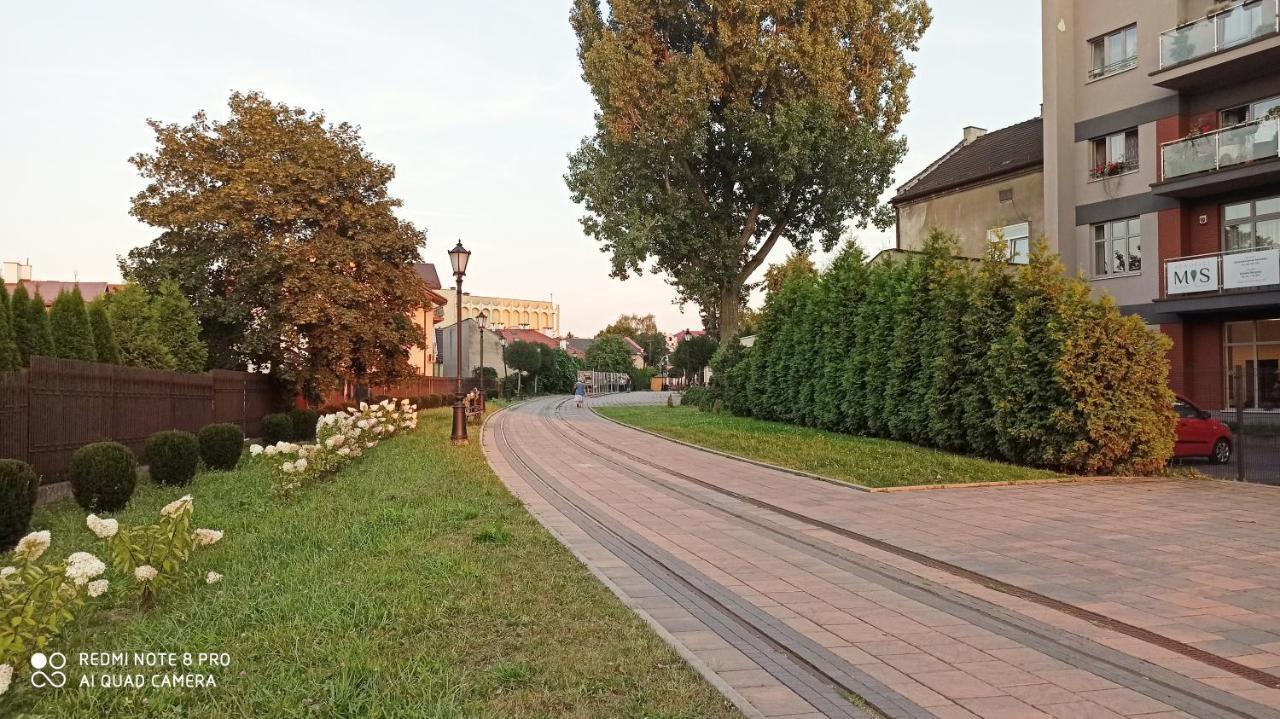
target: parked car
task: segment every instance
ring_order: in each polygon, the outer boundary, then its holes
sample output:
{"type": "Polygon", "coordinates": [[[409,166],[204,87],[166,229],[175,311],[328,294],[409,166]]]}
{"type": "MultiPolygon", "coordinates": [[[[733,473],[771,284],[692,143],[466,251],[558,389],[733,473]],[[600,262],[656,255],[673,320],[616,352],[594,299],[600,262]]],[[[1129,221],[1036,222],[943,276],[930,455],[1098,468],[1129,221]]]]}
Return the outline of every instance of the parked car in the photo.
{"type": "Polygon", "coordinates": [[[1203,457],[1216,464],[1225,464],[1230,461],[1234,449],[1232,432],[1228,426],[1181,396],[1176,396],[1174,406],[1178,417],[1176,429],[1175,457],[1203,457]]]}

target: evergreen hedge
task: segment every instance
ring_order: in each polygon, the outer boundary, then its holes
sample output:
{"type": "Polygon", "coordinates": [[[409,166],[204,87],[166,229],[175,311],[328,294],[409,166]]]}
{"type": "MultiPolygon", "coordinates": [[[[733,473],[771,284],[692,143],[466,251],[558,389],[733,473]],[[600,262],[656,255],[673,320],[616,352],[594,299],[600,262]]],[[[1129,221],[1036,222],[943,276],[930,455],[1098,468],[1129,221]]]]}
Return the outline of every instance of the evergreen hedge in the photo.
{"type": "Polygon", "coordinates": [[[854,245],[845,248],[824,273],[792,272],[767,299],[752,348],[731,347],[714,358],[711,395],[699,404],[720,400],[730,412],[836,431],[895,439],[954,451],[1080,474],[1152,473],[1161,470],[1172,453],[1174,418],[1168,380],[1168,339],[1131,316],[1123,316],[1110,299],[1094,300],[1086,281],[1069,277],[1042,241],[1033,251],[1028,267],[1012,268],[1005,260],[1003,243],[994,243],[984,261],[956,259],[956,238],[935,230],[922,253],[888,257],[871,265],[854,245]]]}
{"type": "Polygon", "coordinates": [[[215,470],[231,470],[237,466],[244,447],[244,433],[235,423],[220,423],[208,425],[201,429],[197,436],[200,448],[200,455],[206,467],[215,470]]]}
{"type": "Polygon", "coordinates": [[[195,476],[200,460],[200,450],[198,441],[194,434],[183,431],[161,431],[152,435],[147,442],[144,453],[152,480],[160,484],[178,486],[189,484],[195,476]]]}
{"type": "Polygon", "coordinates": [[[280,442],[289,442],[295,439],[293,420],[288,413],[273,413],[262,417],[262,442],[266,445],[271,445],[280,442]]]}
{"type": "Polygon", "coordinates": [[[49,312],[49,319],[55,357],[93,362],[98,360],[88,312],[77,284],[72,290],[59,292],[49,312]]]}
{"type": "Polygon", "coordinates": [[[0,459],[0,554],[9,550],[27,533],[34,509],[39,485],[39,478],[28,464],[15,459],[0,459]]]}
{"type": "Polygon", "coordinates": [[[297,441],[309,442],[315,440],[318,420],[320,415],[314,410],[303,408],[295,408],[288,413],[292,424],[293,437],[297,441]]]}
{"type": "Polygon", "coordinates": [[[99,442],[83,446],[71,455],[69,466],[70,482],[75,500],[83,508],[90,511],[117,511],[125,506],[133,494],[137,479],[137,461],[133,453],[124,445],[116,442],[99,442]]]}

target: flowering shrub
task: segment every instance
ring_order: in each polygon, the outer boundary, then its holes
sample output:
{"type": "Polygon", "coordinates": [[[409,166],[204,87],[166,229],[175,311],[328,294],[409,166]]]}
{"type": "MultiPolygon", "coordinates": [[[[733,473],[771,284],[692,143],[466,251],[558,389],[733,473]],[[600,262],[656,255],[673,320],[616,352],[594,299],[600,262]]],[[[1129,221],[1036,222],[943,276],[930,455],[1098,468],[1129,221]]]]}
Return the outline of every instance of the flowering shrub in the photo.
{"type": "Polygon", "coordinates": [[[108,590],[108,580],[98,578],[106,569],[105,564],[94,555],[84,552],[73,553],[64,562],[41,564],[36,563],[49,547],[52,538],[47,530],[29,534],[21,539],[12,554],[15,565],[0,567],[0,695],[6,692],[17,669],[28,665],[29,656],[34,652],[43,650],[64,624],[74,619],[75,613],[84,603],[84,594],[97,598],[108,590]]]}
{"type": "Polygon", "coordinates": [[[113,567],[119,572],[133,577],[144,607],[151,606],[159,589],[176,581],[187,563],[194,548],[212,545],[223,539],[223,531],[201,528],[190,530],[193,508],[191,495],[187,495],[160,509],[161,519],[158,523],[130,528],[121,527],[117,520],[100,518],[92,514],[87,517],[86,524],[95,535],[107,542],[113,567]]]}
{"type": "Polygon", "coordinates": [[[323,479],[376,446],[383,440],[417,427],[417,406],[406,399],[399,402],[389,399],[373,405],[361,402],[359,406],[324,415],[316,421],[316,444],[306,445],[284,442],[264,446],[256,444],[250,447],[250,457],[272,459],[274,485],[278,493],[287,495],[306,485],[323,479]]]}

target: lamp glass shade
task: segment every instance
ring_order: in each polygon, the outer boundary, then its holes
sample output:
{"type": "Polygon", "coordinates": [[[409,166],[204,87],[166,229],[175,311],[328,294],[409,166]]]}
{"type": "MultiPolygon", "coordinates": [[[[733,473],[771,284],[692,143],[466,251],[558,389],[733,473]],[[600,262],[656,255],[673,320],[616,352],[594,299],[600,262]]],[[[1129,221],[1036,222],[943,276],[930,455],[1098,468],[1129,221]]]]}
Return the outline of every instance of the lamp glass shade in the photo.
{"type": "Polygon", "coordinates": [[[481,329],[485,329],[487,324],[488,315],[483,311],[478,314],[476,318],[478,327],[481,329]]]}
{"type": "Polygon", "coordinates": [[[448,252],[455,277],[465,275],[471,252],[464,248],[460,240],[459,240],[456,246],[448,252]]]}

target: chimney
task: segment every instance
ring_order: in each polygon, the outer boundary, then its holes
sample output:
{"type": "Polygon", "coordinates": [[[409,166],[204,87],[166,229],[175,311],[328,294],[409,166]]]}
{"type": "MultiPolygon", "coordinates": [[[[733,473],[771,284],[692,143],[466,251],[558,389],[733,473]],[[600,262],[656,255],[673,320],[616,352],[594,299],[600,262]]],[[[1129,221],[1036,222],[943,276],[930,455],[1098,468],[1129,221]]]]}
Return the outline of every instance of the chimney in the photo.
{"type": "Polygon", "coordinates": [[[968,126],[963,129],[963,143],[965,146],[972,144],[976,139],[988,133],[985,129],[973,126],[968,126]]]}

